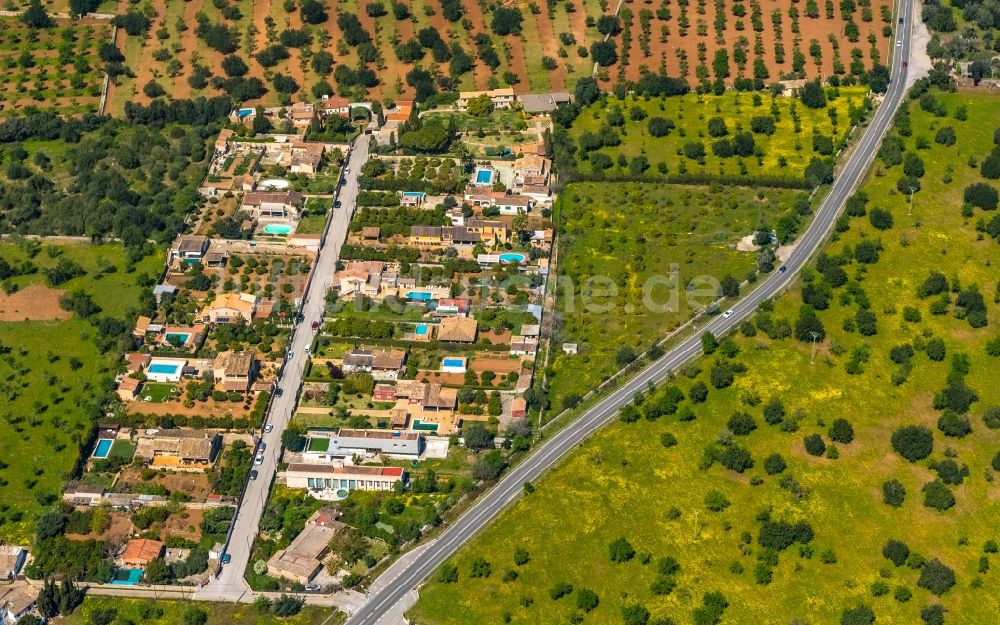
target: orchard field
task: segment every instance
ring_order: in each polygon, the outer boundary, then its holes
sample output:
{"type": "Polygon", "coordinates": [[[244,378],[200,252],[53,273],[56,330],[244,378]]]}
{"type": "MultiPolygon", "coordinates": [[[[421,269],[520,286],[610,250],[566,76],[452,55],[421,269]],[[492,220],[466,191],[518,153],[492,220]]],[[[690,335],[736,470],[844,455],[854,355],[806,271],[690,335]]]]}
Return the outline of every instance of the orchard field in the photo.
{"type": "Polygon", "coordinates": [[[410,615],[419,624],[481,622],[686,623],[818,623],[885,624],[993,622],[1000,606],[995,592],[999,535],[994,520],[1000,511],[1000,389],[995,383],[1000,334],[996,265],[1000,260],[1000,219],[996,215],[1000,152],[996,96],[933,93],[910,103],[828,245],[797,285],[728,337],[704,341],[708,354],[655,392],[647,392],[622,412],[621,420],[598,433],[433,577],[410,615]]]}

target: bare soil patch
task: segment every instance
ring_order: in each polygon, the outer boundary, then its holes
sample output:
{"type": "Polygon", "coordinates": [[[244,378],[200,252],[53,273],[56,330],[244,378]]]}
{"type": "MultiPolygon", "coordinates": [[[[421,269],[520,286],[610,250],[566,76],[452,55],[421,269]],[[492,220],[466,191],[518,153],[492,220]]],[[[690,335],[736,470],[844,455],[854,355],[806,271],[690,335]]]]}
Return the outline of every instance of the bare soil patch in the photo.
{"type": "Polygon", "coordinates": [[[41,321],[62,320],[71,318],[71,313],[60,308],[59,301],[62,291],[41,285],[35,284],[26,287],[10,295],[0,292],[0,321],[41,321]]]}
{"type": "Polygon", "coordinates": [[[197,472],[158,472],[149,480],[143,480],[140,467],[128,467],[120,474],[117,484],[129,485],[143,483],[152,483],[161,485],[171,492],[177,491],[186,493],[196,499],[203,499],[212,493],[208,474],[197,472]]]}

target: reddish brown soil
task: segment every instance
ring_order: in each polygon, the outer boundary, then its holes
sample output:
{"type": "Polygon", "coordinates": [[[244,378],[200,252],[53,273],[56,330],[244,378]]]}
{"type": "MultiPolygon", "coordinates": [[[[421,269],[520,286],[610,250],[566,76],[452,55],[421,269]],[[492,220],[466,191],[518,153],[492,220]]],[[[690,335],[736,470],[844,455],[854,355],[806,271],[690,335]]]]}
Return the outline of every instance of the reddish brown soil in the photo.
{"type": "MultiPolygon", "coordinates": [[[[194,32],[195,16],[200,8],[199,4],[195,2],[189,2],[184,5],[183,20],[190,26],[181,34],[182,48],[179,59],[183,66],[183,73],[175,78],[173,90],[176,98],[185,98],[190,96],[191,89],[187,79],[192,74],[192,57],[198,46],[197,37],[194,32]]],[[[212,58],[218,56],[221,62],[221,55],[212,54],[212,58]]]]}
{"type": "MultiPolygon", "coordinates": [[[[872,2],[873,21],[867,23],[861,20],[861,7],[857,9],[853,18],[861,31],[858,42],[850,43],[843,34],[844,23],[838,5],[833,20],[825,19],[825,3],[819,0],[820,18],[809,18],[804,15],[805,3],[794,4],[800,11],[798,36],[791,31],[792,19],[787,15],[791,4],[786,0],[760,0],[764,30],[760,33],[764,50],[763,57],[771,74],[767,81],[775,81],[791,71],[795,38],[799,38],[801,51],[806,55],[805,73],[807,78],[819,76],[827,79],[833,75],[834,48],[829,39],[831,32],[840,43],[839,57],[849,72],[851,48],[857,47],[862,50],[865,64],[870,67],[868,35],[873,32],[878,39],[878,47],[884,63],[888,42],[882,35],[881,6],[888,3],[883,0],[872,2]],[[782,13],[781,40],[785,49],[784,62],[780,65],[774,62],[775,33],[771,15],[776,9],[782,13]],[[822,63],[817,67],[808,51],[812,39],[818,40],[822,50],[822,63]]],[[[670,7],[673,15],[669,23],[652,18],[649,42],[650,56],[645,56],[640,46],[639,5],[629,5],[633,12],[629,64],[624,68],[626,78],[635,80],[641,77],[641,66],[645,65],[649,71],[657,72],[664,52],[668,73],[675,76],[680,73],[677,49],[684,49],[687,54],[689,83],[696,83],[695,69],[698,64],[698,44],[706,45],[706,65],[710,72],[710,79],[714,79],[711,64],[717,48],[714,20],[716,9],[714,2],[707,1],[704,16],[697,13],[697,3],[691,3],[687,9],[689,28],[685,36],[680,36],[678,23],[681,8],[673,3],[670,7]],[[664,23],[669,27],[670,34],[666,43],[660,43],[660,28],[664,23]],[[699,19],[709,27],[706,35],[698,35],[699,19]]],[[[729,51],[731,75],[727,82],[731,83],[740,73],[734,61],[733,49],[740,36],[747,39],[747,62],[742,75],[753,77],[755,32],[752,28],[750,1],[743,2],[748,14],[741,18],[732,14],[732,1],[726,1],[726,26],[723,46],[729,51]],[[742,20],[745,28],[741,32],[736,30],[737,20],[742,20]]],[[[617,66],[608,69],[613,82],[621,68],[617,66]]],[[[621,35],[615,39],[621,47],[621,35]]]]}
{"type": "Polygon", "coordinates": [[[63,292],[42,285],[34,284],[26,287],[10,295],[0,292],[0,321],[14,322],[19,321],[47,321],[67,319],[71,317],[70,313],[59,307],[59,298],[63,292]]]}
{"type": "Polygon", "coordinates": [[[202,472],[179,472],[173,473],[159,472],[150,480],[143,480],[141,476],[141,468],[130,467],[123,470],[117,483],[130,485],[149,482],[161,485],[172,492],[177,491],[187,493],[195,499],[202,499],[211,494],[210,482],[208,476],[202,472]]]}
{"type": "Polygon", "coordinates": [[[123,513],[111,513],[111,524],[107,530],[100,535],[96,535],[92,533],[84,534],[66,534],[67,539],[76,541],[91,540],[99,540],[114,544],[123,544],[131,534],[134,528],[129,516],[123,513]]]}
{"type": "MultiPolygon", "coordinates": [[[[135,100],[144,104],[150,100],[143,92],[143,88],[149,81],[154,79],[154,70],[163,71],[167,65],[155,61],[152,56],[158,46],[153,33],[162,26],[166,10],[165,0],[153,0],[152,4],[155,12],[149,31],[144,43],[139,61],[129,68],[136,74],[135,84],[137,89],[135,100]]],[[[188,47],[194,43],[185,39],[184,46],[188,47]]],[[[177,82],[187,82],[179,77],[177,82]]],[[[175,97],[185,97],[180,94],[175,97]]],[[[193,31],[189,29],[185,34],[193,31]]],[[[169,87],[169,84],[164,86],[169,87]]]]}
{"type": "Polygon", "coordinates": [[[548,17],[545,11],[533,17],[529,11],[527,18],[535,17],[544,55],[548,56],[557,61],[557,69],[548,71],[549,87],[552,91],[562,91],[565,87],[567,73],[564,64],[564,60],[558,57],[558,51],[559,45],[552,21],[548,17]]]}

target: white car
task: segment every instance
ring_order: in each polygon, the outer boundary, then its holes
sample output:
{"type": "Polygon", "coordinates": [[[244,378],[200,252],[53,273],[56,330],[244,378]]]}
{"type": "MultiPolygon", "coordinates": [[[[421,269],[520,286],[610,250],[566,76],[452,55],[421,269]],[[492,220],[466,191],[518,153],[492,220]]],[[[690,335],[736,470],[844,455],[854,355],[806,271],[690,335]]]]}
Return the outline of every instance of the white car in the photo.
{"type": "Polygon", "coordinates": [[[731,309],[726,311],[723,315],[723,317],[727,319],[733,316],[735,312],[731,309]]]}
{"type": "Polygon", "coordinates": [[[273,429],[273,425],[271,424],[266,424],[263,429],[264,433],[270,433],[273,429]]]}
{"type": "Polygon", "coordinates": [[[897,42],[896,46],[899,47],[903,46],[902,45],[902,41],[897,41],[897,42]]]}
{"type": "Polygon", "coordinates": [[[262,465],[264,460],[264,455],[261,453],[256,456],[254,463],[256,465],[262,465]]]}
{"type": "Polygon", "coordinates": [[[304,353],[307,354],[311,353],[310,352],[310,347],[308,346],[307,345],[304,349],[304,353]]]}

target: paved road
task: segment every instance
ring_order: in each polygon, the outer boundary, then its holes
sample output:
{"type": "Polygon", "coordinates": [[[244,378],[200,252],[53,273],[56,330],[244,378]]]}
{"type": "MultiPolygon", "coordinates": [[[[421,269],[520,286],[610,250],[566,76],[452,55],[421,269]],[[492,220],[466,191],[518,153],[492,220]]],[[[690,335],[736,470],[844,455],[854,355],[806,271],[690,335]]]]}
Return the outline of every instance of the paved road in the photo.
{"type": "MultiPolygon", "coordinates": [[[[525,482],[535,480],[567,453],[616,416],[618,410],[651,382],[660,382],[670,372],[701,353],[700,338],[696,336],[683,342],[544,443],[534,454],[518,465],[456,521],[403,572],[394,571],[394,583],[380,585],[380,590],[373,592],[369,601],[347,620],[346,625],[375,625],[385,616],[398,611],[397,603],[408,596],[429,574],[467,542],[519,496],[525,482]]],[[[809,227],[786,262],[784,273],[775,272],[733,307],[734,314],[727,318],[720,315],[707,324],[706,329],[720,335],[732,329],[751,315],[760,303],[775,296],[787,287],[829,233],[846,199],[853,191],[868,167],[904,95],[906,70],[897,60],[909,58],[910,23],[913,13],[911,0],[902,0],[899,12],[906,25],[900,34],[903,46],[895,48],[891,83],[885,98],[809,227]]]]}
{"type": "Polygon", "coordinates": [[[349,171],[346,184],[338,196],[343,207],[335,209],[322,245],[302,311],[304,318],[295,328],[289,349],[292,355],[285,366],[279,386],[283,394],[274,397],[267,416],[267,423],[273,426],[272,432],[263,434],[263,442],[266,446],[263,463],[252,467],[258,471],[258,478],[249,482],[241,502],[227,551],[231,558],[230,563],[223,566],[221,574],[197,593],[196,599],[238,601],[245,596],[249,596],[250,590],[244,579],[253,542],[281,452],[281,435],[293,414],[306,360],[305,351],[312,341],[311,323],[323,321],[324,301],[330,279],[334,272],[341,245],[345,241],[350,218],[355,206],[358,189],[357,179],[359,171],[368,158],[369,136],[362,135],[355,141],[349,156],[349,171]]]}

